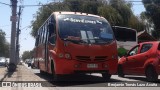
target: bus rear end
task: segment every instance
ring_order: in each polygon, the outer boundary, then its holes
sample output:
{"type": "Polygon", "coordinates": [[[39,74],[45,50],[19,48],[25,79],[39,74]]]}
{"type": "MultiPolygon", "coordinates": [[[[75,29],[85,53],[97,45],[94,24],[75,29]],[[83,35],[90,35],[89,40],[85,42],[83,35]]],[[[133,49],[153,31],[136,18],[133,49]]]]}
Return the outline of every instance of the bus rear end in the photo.
{"type": "Polygon", "coordinates": [[[51,50],[51,56],[53,60],[54,64],[54,70],[55,74],[60,75],[68,74],[81,73],[101,73],[104,78],[108,79],[112,76],[111,75],[116,73],[117,67],[118,58],[117,57],[117,48],[116,41],[114,37],[114,35],[109,23],[108,24],[107,20],[102,17],[97,16],[93,15],[78,13],[80,14],[70,13],[66,13],[60,12],[62,13],[56,13],[55,15],[57,22],[56,33],[56,42],[55,47],[51,50]]]}

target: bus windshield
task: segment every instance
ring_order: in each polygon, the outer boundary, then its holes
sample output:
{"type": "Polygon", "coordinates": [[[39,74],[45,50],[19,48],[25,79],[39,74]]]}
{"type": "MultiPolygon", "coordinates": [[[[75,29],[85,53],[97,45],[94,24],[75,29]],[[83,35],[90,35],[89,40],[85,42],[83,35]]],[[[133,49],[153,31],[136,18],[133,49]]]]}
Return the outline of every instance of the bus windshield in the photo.
{"type": "Polygon", "coordinates": [[[109,42],[113,41],[114,38],[112,29],[106,20],[101,18],[91,16],[77,15],[58,15],[59,32],[59,35],[62,40],[68,40],[73,42],[74,43],[83,43],[100,44],[105,44],[109,42]]]}

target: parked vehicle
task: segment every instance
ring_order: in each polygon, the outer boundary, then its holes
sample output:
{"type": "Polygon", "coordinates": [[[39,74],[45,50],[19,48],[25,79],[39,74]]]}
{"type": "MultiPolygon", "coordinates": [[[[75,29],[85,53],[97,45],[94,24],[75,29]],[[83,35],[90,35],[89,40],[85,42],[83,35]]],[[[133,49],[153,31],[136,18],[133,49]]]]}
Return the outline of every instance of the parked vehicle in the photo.
{"type": "Polygon", "coordinates": [[[31,64],[31,68],[32,68],[36,67],[34,65],[34,59],[32,59],[31,64]]]}
{"type": "Polygon", "coordinates": [[[29,59],[27,63],[28,65],[28,67],[30,67],[32,62],[32,59],[29,59]]]}
{"type": "Polygon", "coordinates": [[[22,65],[23,63],[22,59],[21,61],[20,59],[19,65],[22,65]]]}
{"type": "Polygon", "coordinates": [[[126,55],[119,59],[118,66],[118,75],[121,77],[125,77],[123,76],[127,74],[132,75],[130,74],[135,75],[145,75],[148,81],[156,81],[158,80],[158,76],[160,73],[160,43],[158,42],[143,42],[145,43],[141,43],[132,48],[126,55]]]}
{"type": "Polygon", "coordinates": [[[5,57],[0,57],[0,66],[6,66],[6,62],[7,64],[5,57]]]}
{"type": "Polygon", "coordinates": [[[137,30],[131,28],[118,26],[112,26],[113,31],[117,42],[118,54],[119,57],[122,57],[126,52],[127,54],[127,51],[131,49],[133,47],[138,44],[137,34],[137,30]]]}
{"type": "Polygon", "coordinates": [[[7,67],[9,63],[9,59],[4,57],[0,57],[0,66],[3,66],[7,67]]]}
{"type": "Polygon", "coordinates": [[[10,62],[10,58],[6,58],[6,65],[7,67],[10,62]]]}
{"type": "Polygon", "coordinates": [[[28,63],[30,59],[26,59],[25,62],[25,64],[29,64],[28,63]]]}

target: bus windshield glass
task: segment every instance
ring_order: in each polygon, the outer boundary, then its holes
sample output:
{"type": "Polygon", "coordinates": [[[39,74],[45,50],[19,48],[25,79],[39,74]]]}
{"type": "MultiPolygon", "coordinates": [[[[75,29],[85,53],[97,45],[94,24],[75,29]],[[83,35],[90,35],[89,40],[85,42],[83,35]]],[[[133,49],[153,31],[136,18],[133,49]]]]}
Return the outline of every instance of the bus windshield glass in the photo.
{"type": "Polygon", "coordinates": [[[113,28],[114,34],[117,41],[136,41],[136,31],[130,29],[124,28],[119,28],[115,27],[117,28],[113,28]]]}
{"type": "Polygon", "coordinates": [[[62,40],[67,40],[71,41],[75,43],[83,43],[100,44],[105,44],[109,42],[113,41],[114,38],[112,29],[106,20],[98,17],[89,16],[81,15],[58,15],[59,32],[59,35],[62,40]]]}

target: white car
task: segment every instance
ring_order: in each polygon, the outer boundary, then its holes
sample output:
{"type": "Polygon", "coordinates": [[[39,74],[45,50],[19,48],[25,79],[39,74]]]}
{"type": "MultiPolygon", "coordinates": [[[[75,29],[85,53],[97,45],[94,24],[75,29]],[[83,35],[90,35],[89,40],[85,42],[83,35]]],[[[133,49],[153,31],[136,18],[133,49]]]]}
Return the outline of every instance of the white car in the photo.
{"type": "Polygon", "coordinates": [[[5,57],[0,57],[0,66],[6,66],[6,61],[5,57]]]}

